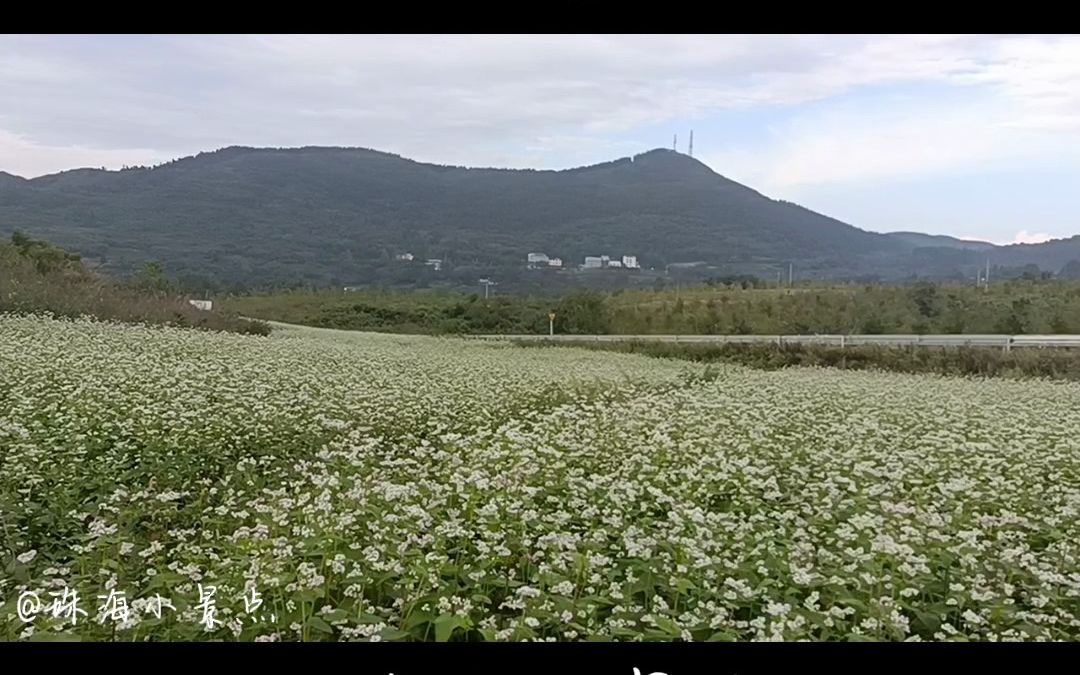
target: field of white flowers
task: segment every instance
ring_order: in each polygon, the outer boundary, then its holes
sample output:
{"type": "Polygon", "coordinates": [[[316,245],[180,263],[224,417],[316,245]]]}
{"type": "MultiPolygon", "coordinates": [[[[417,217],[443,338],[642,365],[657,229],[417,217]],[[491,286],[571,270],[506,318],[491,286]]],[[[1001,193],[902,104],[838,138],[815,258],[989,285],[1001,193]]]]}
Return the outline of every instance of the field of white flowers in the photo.
{"type": "Polygon", "coordinates": [[[0,638],[111,640],[769,640],[1067,640],[1080,638],[1080,385],[1060,383],[974,380],[821,370],[764,372],[725,366],[706,375],[689,363],[560,348],[528,349],[443,339],[293,330],[265,338],[0,315],[0,638]]]}

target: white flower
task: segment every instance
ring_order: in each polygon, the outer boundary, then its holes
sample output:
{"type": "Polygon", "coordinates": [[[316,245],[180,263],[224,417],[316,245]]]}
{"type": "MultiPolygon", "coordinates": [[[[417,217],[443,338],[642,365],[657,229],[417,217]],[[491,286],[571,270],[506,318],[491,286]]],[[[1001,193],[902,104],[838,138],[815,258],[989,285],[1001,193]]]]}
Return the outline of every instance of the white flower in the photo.
{"type": "MultiPolygon", "coordinates": [[[[635,639],[672,620],[684,640],[711,629],[739,640],[811,640],[861,634],[888,639],[1048,640],[1075,633],[1080,496],[1066,478],[1080,470],[1080,383],[962,378],[802,368],[771,372],[723,364],[714,382],[683,376],[690,362],[567,348],[531,349],[442,338],[285,330],[265,339],[198,331],[1,314],[0,324],[0,440],[4,453],[0,492],[25,497],[49,489],[79,493],[126,479],[52,515],[78,537],[67,546],[66,565],[34,573],[45,604],[69,582],[106,588],[179,577],[167,592],[191,600],[174,618],[198,637],[197,584],[217,586],[219,631],[251,628],[237,606],[241,594],[257,589],[278,633],[256,639],[377,639],[419,614],[466,617],[489,637],[550,640],[635,639]],[[919,619],[940,603],[957,610],[936,632],[919,619]],[[332,635],[300,625],[314,607],[335,629],[332,635]],[[940,595],[928,583],[949,562],[949,588],[940,595]],[[143,448],[152,455],[131,474],[130,456],[143,448]],[[324,605],[344,597],[348,611],[327,612],[324,605]]],[[[800,297],[767,295],[774,315],[797,320],[819,289],[800,297]]],[[[159,639],[166,628],[148,627],[144,588],[132,588],[131,608],[141,621],[138,638],[159,639]]],[[[49,552],[63,542],[20,525],[7,538],[49,552]]],[[[626,320],[645,297],[632,294],[613,302],[614,313],[626,320]]],[[[16,597],[33,589],[0,577],[0,594],[16,597]]],[[[721,299],[712,290],[688,291],[687,304],[721,299]]],[[[750,312],[753,301],[740,296],[728,309],[750,312]]],[[[74,628],[90,637],[99,629],[90,619],[74,628]]],[[[972,298],[951,286],[959,307],[972,298]]],[[[1060,294],[1049,294],[1047,312],[1055,311],[1060,294]]],[[[37,562],[30,550],[16,560],[37,562]]]]}
{"type": "Polygon", "coordinates": [[[567,580],[565,580],[551,587],[551,592],[561,595],[569,595],[573,593],[574,588],[574,584],[567,580]]]}

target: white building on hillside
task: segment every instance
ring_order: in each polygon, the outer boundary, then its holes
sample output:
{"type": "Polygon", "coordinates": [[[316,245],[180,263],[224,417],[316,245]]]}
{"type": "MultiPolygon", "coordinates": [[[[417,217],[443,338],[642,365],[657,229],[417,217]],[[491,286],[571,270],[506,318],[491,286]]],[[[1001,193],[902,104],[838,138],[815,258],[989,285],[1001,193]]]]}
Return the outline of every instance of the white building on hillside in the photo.
{"type": "Polygon", "coordinates": [[[188,302],[193,306],[201,310],[208,311],[212,311],[212,301],[208,300],[198,300],[190,299],[188,302]]]}
{"type": "Polygon", "coordinates": [[[547,261],[548,267],[563,267],[563,262],[561,258],[551,258],[547,261]]]}
{"type": "Polygon", "coordinates": [[[628,268],[641,268],[637,260],[636,256],[624,255],[622,258],[622,266],[628,268]]]}
{"type": "Polygon", "coordinates": [[[601,268],[603,264],[602,258],[597,256],[586,256],[584,260],[584,268],[601,268]]]}
{"type": "Polygon", "coordinates": [[[611,268],[619,268],[623,267],[623,265],[621,261],[617,260],[612,260],[610,261],[609,261],[607,266],[611,268]]]}
{"type": "Polygon", "coordinates": [[[545,264],[550,260],[546,254],[538,252],[532,252],[527,254],[527,260],[529,264],[545,264]]]}

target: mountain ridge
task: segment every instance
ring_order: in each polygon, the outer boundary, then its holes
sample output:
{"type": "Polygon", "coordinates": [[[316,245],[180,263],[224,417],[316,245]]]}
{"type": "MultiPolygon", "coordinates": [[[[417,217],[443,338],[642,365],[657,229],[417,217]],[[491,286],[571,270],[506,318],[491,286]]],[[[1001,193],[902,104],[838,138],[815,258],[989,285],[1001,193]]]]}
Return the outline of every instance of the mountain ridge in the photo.
{"type": "MultiPolygon", "coordinates": [[[[476,275],[497,275],[511,281],[525,276],[524,254],[538,249],[575,263],[587,255],[637,255],[647,268],[703,258],[708,273],[746,272],[771,276],[777,268],[798,265],[801,275],[819,278],[954,276],[977,263],[970,256],[985,244],[936,235],[870,232],[791,202],[776,200],[726,177],[690,156],[660,148],[598,164],[564,169],[516,169],[450,166],[421,162],[374,149],[319,146],[272,148],[229,146],[152,166],[116,170],[78,169],[27,179],[0,173],[0,230],[18,228],[79,252],[120,273],[154,259],[186,278],[238,284],[365,284],[422,285],[475,282],[476,275]],[[394,256],[407,252],[423,258],[449,258],[441,273],[398,264],[394,256]]],[[[1002,252],[1002,263],[1062,258],[1037,247],[1020,256],[1002,252]]],[[[1063,264],[1080,253],[1069,246],[1063,264]]]]}

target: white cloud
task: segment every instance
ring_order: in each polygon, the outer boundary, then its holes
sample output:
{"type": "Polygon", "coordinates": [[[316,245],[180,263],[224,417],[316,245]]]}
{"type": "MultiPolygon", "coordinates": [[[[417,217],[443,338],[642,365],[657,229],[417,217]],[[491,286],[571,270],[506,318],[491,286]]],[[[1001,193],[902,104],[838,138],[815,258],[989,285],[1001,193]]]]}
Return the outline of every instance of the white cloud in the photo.
{"type": "Polygon", "coordinates": [[[0,129],[0,157],[19,158],[20,170],[14,173],[26,176],[35,176],[53,173],[77,167],[81,168],[85,167],[118,169],[126,165],[152,165],[168,159],[154,150],[135,148],[120,148],[106,149],[81,146],[49,146],[35,143],[27,139],[0,129]]]}
{"type": "Polygon", "coordinates": [[[709,153],[702,160],[731,176],[767,191],[787,191],[790,187],[845,183],[875,182],[916,177],[935,177],[959,170],[998,168],[1051,159],[1076,165],[1080,156],[1080,136],[1055,134],[1044,128],[1018,127],[1012,122],[1020,118],[1014,105],[983,97],[964,101],[947,100],[942,102],[919,100],[886,106],[857,105],[833,106],[823,112],[803,115],[773,130],[771,138],[762,144],[709,153]]]}
{"type": "Polygon", "coordinates": [[[93,165],[143,162],[148,154],[164,158],[227,145],[358,145],[387,150],[426,161],[509,167],[543,158],[540,166],[561,167],[610,159],[617,150],[667,144],[668,139],[625,141],[639,130],[730,109],[787,106],[793,118],[764,146],[747,144],[714,151],[708,158],[718,170],[761,177],[770,186],[885,178],[1070,151],[1080,124],[1080,37],[899,36],[551,36],[545,35],[321,36],[1,37],[0,51],[0,130],[21,140],[0,154],[0,169],[32,176],[63,161],[93,165]],[[899,112],[860,109],[856,101],[834,104],[836,97],[866,88],[925,83],[963,93],[971,102],[956,106],[919,98],[899,112]],[[803,113],[797,106],[812,102],[826,103],[825,109],[803,113]]]}
{"type": "Polygon", "coordinates": [[[942,175],[950,172],[1036,161],[1080,165],[1080,39],[1069,37],[966,39],[942,38],[871,42],[862,51],[807,78],[819,86],[830,81],[835,89],[891,81],[929,82],[939,87],[940,95],[856,100],[829,106],[823,110],[796,115],[792,121],[774,130],[773,137],[764,145],[716,152],[706,160],[713,166],[724,167],[769,191],[795,186],[846,183],[942,175]]]}
{"type": "Polygon", "coordinates": [[[1046,233],[1031,233],[1026,230],[1020,230],[1015,236],[1012,241],[1004,242],[1010,244],[1032,244],[1045,242],[1055,238],[1051,235],[1046,233]]]}

